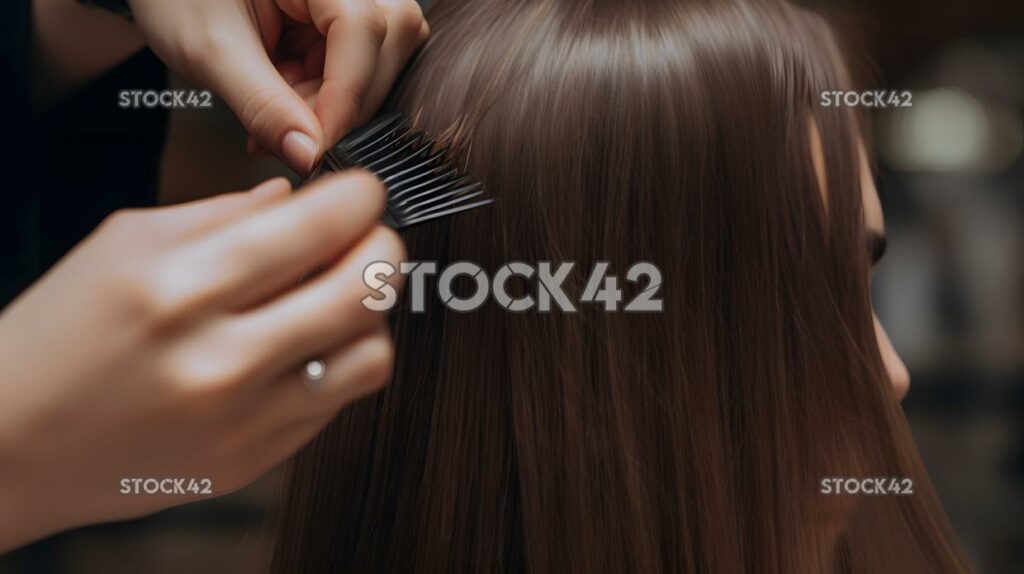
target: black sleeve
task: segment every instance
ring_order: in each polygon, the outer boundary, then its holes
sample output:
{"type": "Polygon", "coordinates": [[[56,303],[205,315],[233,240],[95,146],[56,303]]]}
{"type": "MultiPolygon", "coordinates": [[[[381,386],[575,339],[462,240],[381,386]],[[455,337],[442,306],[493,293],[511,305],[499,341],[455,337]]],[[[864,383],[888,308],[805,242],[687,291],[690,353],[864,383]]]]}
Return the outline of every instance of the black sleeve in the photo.
{"type": "Polygon", "coordinates": [[[0,113],[9,128],[3,158],[3,176],[0,193],[0,304],[1,308],[100,223],[105,216],[120,207],[152,206],[157,202],[159,163],[166,133],[168,111],[157,109],[130,110],[118,108],[118,92],[123,89],[166,89],[166,69],[150,51],[144,51],[43,115],[30,115],[30,0],[1,0],[0,21],[3,41],[3,77],[12,79],[13,89],[2,89],[4,100],[0,113]]]}
{"type": "Polygon", "coordinates": [[[29,157],[27,141],[29,130],[29,22],[30,0],[5,0],[0,3],[0,78],[4,79],[3,87],[0,91],[0,116],[6,141],[0,148],[0,307],[17,294],[33,276],[38,265],[38,247],[36,240],[35,215],[38,211],[38,198],[27,192],[29,175],[23,171],[29,157]]]}

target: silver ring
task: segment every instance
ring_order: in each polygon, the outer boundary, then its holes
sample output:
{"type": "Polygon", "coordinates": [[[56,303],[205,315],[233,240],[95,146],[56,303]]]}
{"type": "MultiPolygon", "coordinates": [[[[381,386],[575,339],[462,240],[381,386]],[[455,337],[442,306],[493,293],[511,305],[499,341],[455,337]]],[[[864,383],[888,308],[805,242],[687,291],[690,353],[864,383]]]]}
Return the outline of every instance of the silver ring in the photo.
{"type": "Polygon", "coordinates": [[[323,360],[315,359],[307,362],[302,370],[302,377],[305,384],[312,388],[317,388],[320,381],[326,376],[326,365],[323,360]]]}

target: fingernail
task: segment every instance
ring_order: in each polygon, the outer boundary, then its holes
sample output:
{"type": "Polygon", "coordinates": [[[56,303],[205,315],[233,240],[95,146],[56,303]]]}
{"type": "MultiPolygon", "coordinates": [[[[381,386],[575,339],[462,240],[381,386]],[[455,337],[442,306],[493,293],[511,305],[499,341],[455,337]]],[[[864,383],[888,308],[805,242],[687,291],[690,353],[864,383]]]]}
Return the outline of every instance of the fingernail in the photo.
{"type": "Polygon", "coordinates": [[[282,151],[288,161],[295,167],[303,170],[303,175],[307,174],[312,168],[316,160],[319,150],[318,144],[310,137],[301,131],[294,130],[287,133],[282,142],[282,151]]]}

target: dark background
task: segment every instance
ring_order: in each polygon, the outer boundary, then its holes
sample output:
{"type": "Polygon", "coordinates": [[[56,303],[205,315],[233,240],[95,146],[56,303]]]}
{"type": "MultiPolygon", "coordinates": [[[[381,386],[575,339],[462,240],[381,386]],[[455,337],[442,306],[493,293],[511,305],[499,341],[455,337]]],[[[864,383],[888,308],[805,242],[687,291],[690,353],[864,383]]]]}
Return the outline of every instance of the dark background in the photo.
{"type": "MultiPolygon", "coordinates": [[[[874,114],[875,142],[880,169],[879,182],[889,228],[889,252],[876,271],[874,295],[879,316],[912,373],[912,388],[903,405],[924,459],[952,521],[977,570],[992,573],[1024,572],[1024,365],[1024,4],[1018,0],[960,0],[937,3],[924,0],[820,0],[804,3],[829,12],[850,34],[849,58],[866,66],[870,87],[913,90],[914,108],[874,114]]],[[[0,572],[248,572],[265,570],[281,473],[276,472],[233,495],[168,511],[140,521],[89,528],[56,536],[0,561],[0,572]]],[[[268,176],[284,173],[273,160],[254,161],[244,156],[244,133],[222,104],[215,110],[172,113],[169,141],[161,169],[163,201],[174,202],[250,186],[268,176]]]]}
{"type": "Polygon", "coordinates": [[[877,312],[912,374],[912,388],[903,405],[922,455],[950,517],[976,568],[981,572],[1024,572],[1024,405],[1024,119],[1024,3],[997,0],[928,2],[923,0],[814,2],[844,11],[859,34],[864,55],[874,64],[878,87],[914,90],[914,108],[875,114],[874,133],[880,169],[878,183],[885,207],[890,250],[875,272],[874,295],[877,312]]]}

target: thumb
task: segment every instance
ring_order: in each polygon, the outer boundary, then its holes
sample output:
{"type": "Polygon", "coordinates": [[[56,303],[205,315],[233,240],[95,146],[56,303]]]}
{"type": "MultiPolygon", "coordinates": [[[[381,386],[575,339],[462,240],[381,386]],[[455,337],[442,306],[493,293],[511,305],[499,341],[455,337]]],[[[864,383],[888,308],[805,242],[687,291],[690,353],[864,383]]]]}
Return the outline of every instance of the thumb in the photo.
{"type": "Polygon", "coordinates": [[[257,43],[244,42],[224,51],[215,59],[207,63],[206,83],[225,100],[254,139],[265,149],[276,155],[300,175],[308,175],[323,150],[323,136],[319,121],[313,111],[300,95],[292,89],[274,66],[263,46],[257,43]]]}

